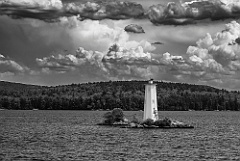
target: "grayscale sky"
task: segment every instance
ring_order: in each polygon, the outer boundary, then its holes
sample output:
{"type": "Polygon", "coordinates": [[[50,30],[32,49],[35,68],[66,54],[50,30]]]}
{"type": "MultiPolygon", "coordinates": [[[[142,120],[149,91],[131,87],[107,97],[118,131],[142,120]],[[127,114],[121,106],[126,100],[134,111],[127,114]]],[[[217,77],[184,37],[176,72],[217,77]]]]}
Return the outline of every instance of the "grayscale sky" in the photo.
{"type": "Polygon", "coordinates": [[[239,22],[240,12],[240,0],[197,0],[193,1],[179,0],[122,0],[126,3],[114,0],[95,0],[89,1],[79,0],[0,0],[0,80],[42,85],[56,85],[97,81],[120,80],[145,80],[151,78],[158,80],[185,83],[201,84],[233,90],[240,90],[240,45],[240,26],[239,22]],[[123,30],[129,24],[134,24],[143,29],[145,33],[139,33],[133,27],[132,32],[123,30]]]}

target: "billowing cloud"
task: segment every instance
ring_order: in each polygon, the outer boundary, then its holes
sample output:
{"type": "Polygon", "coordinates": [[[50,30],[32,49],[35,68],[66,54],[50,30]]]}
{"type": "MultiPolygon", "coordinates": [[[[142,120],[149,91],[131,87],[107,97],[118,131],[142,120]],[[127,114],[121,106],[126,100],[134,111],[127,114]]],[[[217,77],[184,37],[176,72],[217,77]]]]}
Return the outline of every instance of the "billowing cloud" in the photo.
{"type": "Polygon", "coordinates": [[[77,50],[75,55],[71,54],[66,54],[64,55],[63,53],[56,55],[57,56],[51,55],[52,56],[41,58],[43,59],[37,58],[36,60],[38,65],[43,68],[43,70],[51,71],[55,71],[60,73],[64,73],[68,71],[73,71],[80,67],[89,65],[90,66],[95,66],[101,68],[101,61],[103,57],[103,53],[95,51],[87,51],[81,47],[78,49],[77,50]]]}
{"type": "Polygon", "coordinates": [[[55,56],[51,56],[42,58],[43,59],[37,58],[36,60],[39,66],[46,72],[53,72],[64,73],[67,71],[71,71],[78,70],[83,68],[86,69],[86,67],[90,70],[93,75],[97,73],[103,73],[106,77],[111,78],[115,77],[120,78],[130,77],[134,77],[134,75],[139,78],[139,72],[137,71],[147,68],[147,63],[151,64],[157,60],[152,59],[150,53],[144,51],[144,46],[139,45],[138,47],[129,49],[120,46],[115,44],[110,47],[108,52],[102,52],[86,50],[81,47],[77,49],[76,54],[59,54],[55,56]]]}
{"type": "Polygon", "coordinates": [[[212,81],[216,80],[224,82],[226,80],[231,78],[232,80],[239,73],[240,69],[240,47],[237,42],[240,35],[240,24],[234,21],[230,22],[232,23],[227,24],[225,29],[221,32],[219,32],[212,36],[208,34],[203,38],[197,41],[196,46],[189,46],[187,50],[186,55],[179,59],[181,63],[167,64],[169,71],[174,73],[177,77],[183,79],[183,75],[188,76],[193,79],[204,81],[210,80],[212,81]]]}
{"type": "Polygon", "coordinates": [[[240,38],[240,25],[236,21],[232,21],[232,22],[226,25],[226,29],[221,32],[215,33],[217,34],[213,37],[209,34],[204,38],[199,40],[196,47],[189,46],[187,53],[192,59],[195,64],[201,64],[202,67],[209,69],[218,73],[232,74],[239,70],[240,70],[240,53],[239,51],[240,47],[238,43],[237,42],[239,36],[240,38]]]}
{"type": "Polygon", "coordinates": [[[180,3],[171,2],[166,5],[162,4],[151,6],[148,11],[147,14],[151,22],[155,24],[165,24],[182,25],[186,24],[195,23],[197,19],[198,20],[208,19],[215,20],[219,20],[229,18],[236,18],[240,17],[240,2],[235,0],[228,1],[224,0],[197,0],[195,1],[180,3]]]}
{"type": "Polygon", "coordinates": [[[55,56],[51,56],[42,58],[37,58],[36,60],[39,66],[46,72],[53,72],[64,73],[67,71],[72,71],[84,68],[88,68],[93,75],[100,72],[108,78],[124,79],[133,78],[148,78],[152,74],[151,70],[152,66],[162,66],[180,63],[184,59],[180,56],[173,56],[168,53],[163,54],[160,59],[156,59],[152,57],[152,53],[148,53],[148,42],[140,43],[136,48],[132,48],[128,49],[121,46],[117,44],[112,45],[107,52],[89,51],[86,50],[81,47],[77,50],[75,55],[73,54],[59,54],[55,56]]]}
{"type": "Polygon", "coordinates": [[[14,74],[23,73],[29,70],[27,67],[23,66],[22,66],[16,62],[8,58],[7,58],[0,54],[0,73],[10,73],[14,74]]]}
{"type": "Polygon", "coordinates": [[[35,0],[0,0],[0,15],[8,15],[14,18],[33,18],[53,22],[58,21],[58,18],[66,16],[79,16],[79,20],[88,19],[99,20],[108,18],[109,19],[121,19],[136,18],[140,18],[144,15],[144,11],[141,5],[131,2],[118,2],[120,1],[112,2],[104,2],[100,1],[96,2],[87,2],[85,3],[81,2],[71,3],[67,3],[63,4],[61,0],[43,0],[39,1],[35,0]]]}
{"type": "Polygon", "coordinates": [[[129,24],[131,25],[127,25],[124,29],[126,32],[139,33],[145,33],[144,29],[140,26],[135,24],[129,24]]]}

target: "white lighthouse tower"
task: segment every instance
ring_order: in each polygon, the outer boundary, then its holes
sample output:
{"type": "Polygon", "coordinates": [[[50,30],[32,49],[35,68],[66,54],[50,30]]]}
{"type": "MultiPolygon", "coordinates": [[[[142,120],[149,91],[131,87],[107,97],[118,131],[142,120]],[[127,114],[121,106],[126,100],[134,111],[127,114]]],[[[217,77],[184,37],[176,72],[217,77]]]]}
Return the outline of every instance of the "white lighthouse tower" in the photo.
{"type": "Polygon", "coordinates": [[[153,79],[149,80],[148,84],[145,85],[145,92],[144,109],[144,113],[143,120],[150,119],[155,120],[153,121],[158,120],[158,112],[157,101],[156,84],[153,83],[153,79]]]}

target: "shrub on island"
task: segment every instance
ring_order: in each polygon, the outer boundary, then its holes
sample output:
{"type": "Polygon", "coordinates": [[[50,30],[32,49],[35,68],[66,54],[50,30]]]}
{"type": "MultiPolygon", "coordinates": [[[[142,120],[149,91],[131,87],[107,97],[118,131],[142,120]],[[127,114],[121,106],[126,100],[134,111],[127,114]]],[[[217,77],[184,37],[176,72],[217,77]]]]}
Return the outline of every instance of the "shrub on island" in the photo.
{"type": "Polygon", "coordinates": [[[113,110],[106,113],[105,113],[103,117],[104,117],[104,120],[102,124],[106,125],[110,125],[125,124],[129,121],[124,117],[123,110],[119,108],[114,108],[113,110]]]}
{"type": "Polygon", "coordinates": [[[109,124],[110,125],[114,123],[114,118],[112,114],[112,112],[108,112],[103,115],[104,119],[103,123],[105,124],[109,124]]]}
{"type": "Polygon", "coordinates": [[[172,121],[168,118],[167,117],[162,120],[160,120],[160,119],[155,121],[151,119],[147,119],[142,122],[141,125],[145,126],[146,128],[146,126],[149,127],[157,126],[158,127],[170,127],[172,125],[172,121]]]}

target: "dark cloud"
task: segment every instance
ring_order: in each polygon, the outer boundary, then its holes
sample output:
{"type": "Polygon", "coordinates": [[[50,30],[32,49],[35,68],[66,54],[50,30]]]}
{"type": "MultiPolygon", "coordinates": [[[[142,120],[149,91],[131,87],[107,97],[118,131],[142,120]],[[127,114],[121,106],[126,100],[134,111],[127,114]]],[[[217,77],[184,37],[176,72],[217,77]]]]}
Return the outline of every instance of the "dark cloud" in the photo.
{"type": "Polygon", "coordinates": [[[75,15],[80,14],[81,19],[87,19],[85,18],[98,20],[107,18],[112,19],[122,19],[135,18],[139,18],[143,17],[144,13],[144,11],[143,7],[139,4],[131,2],[121,2],[117,1],[113,2],[105,2],[99,1],[97,2],[88,2],[83,4],[75,3],[70,3],[66,4],[64,8],[66,13],[75,15]]]}
{"type": "Polygon", "coordinates": [[[96,0],[98,1],[82,1],[64,2],[63,4],[61,0],[43,0],[39,1],[35,0],[21,0],[17,1],[13,0],[0,0],[0,15],[7,15],[13,18],[31,18],[43,20],[48,22],[52,22],[59,21],[60,17],[78,16],[79,20],[90,19],[94,20],[111,19],[117,20],[121,19],[138,18],[136,19],[148,17],[151,22],[155,24],[176,25],[183,25],[192,24],[197,22],[197,20],[209,19],[214,20],[218,20],[230,18],[236,18],[240,17],[240,2],[232,0],[228,1],[224,0],[199,0],[188,2],[181,3],[179,2],[171,2],[167,4],[165,3],[151,6],[146,13],[141,5],[134,2],[106,1],[96,0]]]}
{"type": "Polygon", "coordinates": [[[154,45],[164,45],[164,43],[159,41],[151,43],[154,45]]]}
{"type": "Polygon", "coordinates": [[[140,26],[135,24],[131,24],[127,26],[123,29],[127,32],[138,33],[145,33],[144,29],[140,26]]]}
{"type": "Polygon", "coordinates": [[[27,0],[25,1],[21,0],[17,2],[10,0],[6,1],[0,0],[0,15],[8,15],[14,18],[33,18],[42,20],[47,21],[57,21],[59,17],[78,15],[81,20],[88,19],[99,20],[108,18],[111,19],[121,19],[136,18],[140,18],[144,16],[144,11],[141,5],[131,2],[104,2],[100,1],[94,2],[84,2],[66,3],[62,4],[62,2],[57,0],[56,1],[52,0],[44,0],[40,2],[33,0],[27,0]]]}
{"type": "Polygon", "coordinates": [[[176,25],[180,25],[196,23],[197,20],[209,19],[214,20],[218,20],[230,18],[236,18],[240,17],[240,6],[239,2],[235,1],[231,1],[217,0],[208,0],[210,1],[203,0],[199,0],[197,1],[187,2],[183,3],[179,3],[171,2],[166,5],[162,4],[151,6],[148,11],[147,14],[151,22],[155,24],[161,24],[170,25],[168,24],[176,25]]]}
{"type": "Polygon", "coordinates": [[[59,17],[63,16],[64,14],[62,11],[62,4],[61,0],[43,0],[39,1],[35,0],[21,0],[17,1],[11,0],[0,0],[0,15],[7,15],[12,17],[13,18],[33,18],[47,21],[51,21],[55,20],[59,17]]]}
{"type": "Polygon", "coordinates": [[[1,7],[0,8],[0,14],[3,15],[8,15],[12,17],[13,18],[19,19],[20,18],[31,18],[43,20],[48,22],[52,22],[56,21],[59,17],[63,16],[63,13],[58,11],[59,10],[45,10],[38,8],[28,8],[17,6],[11,7],[7,6],[3,6],[1,7]]]}
{"type": "Polygon", "coordinates": [[[235,41],[236,43],[240,45],[240,37],[238,37],[235,41]]]}

